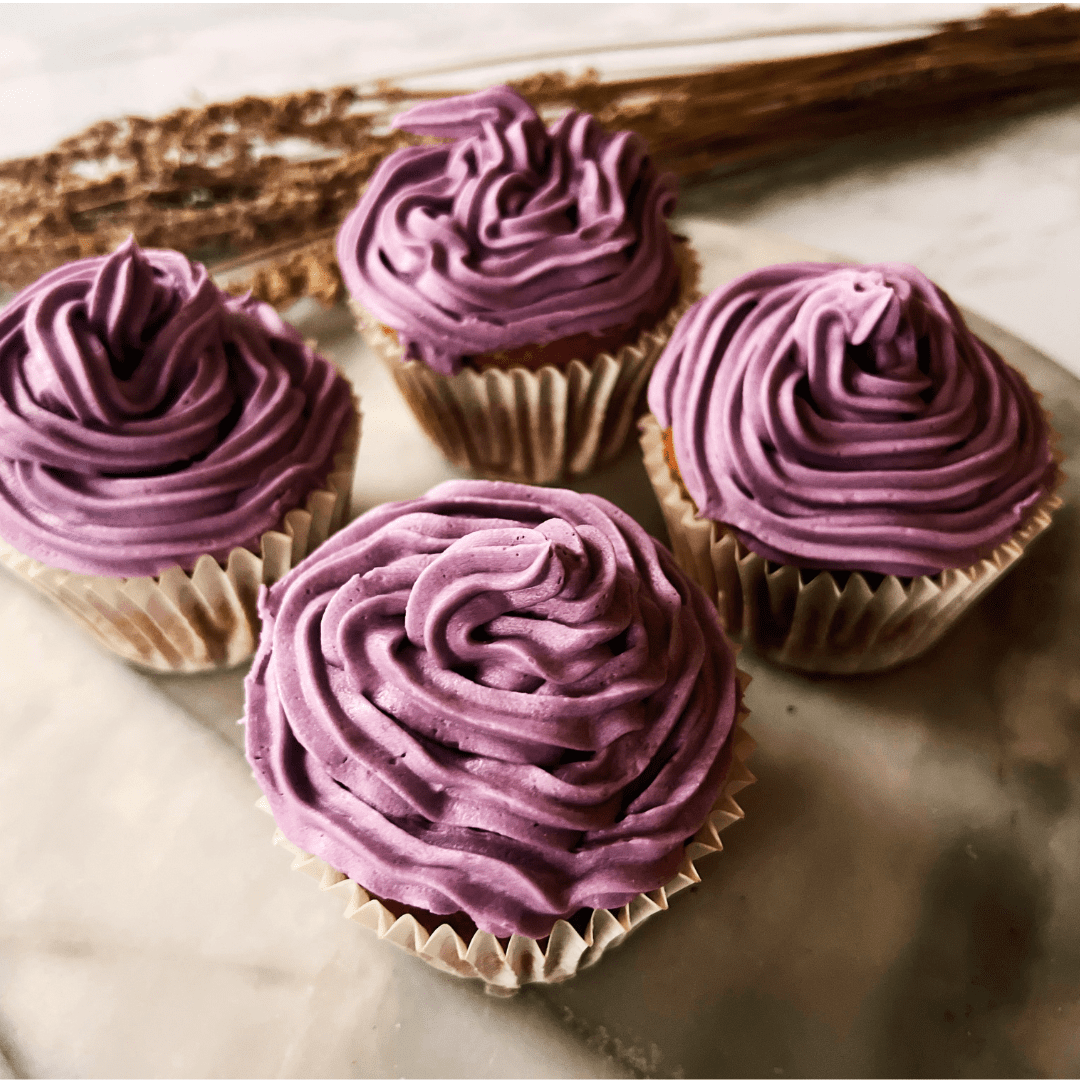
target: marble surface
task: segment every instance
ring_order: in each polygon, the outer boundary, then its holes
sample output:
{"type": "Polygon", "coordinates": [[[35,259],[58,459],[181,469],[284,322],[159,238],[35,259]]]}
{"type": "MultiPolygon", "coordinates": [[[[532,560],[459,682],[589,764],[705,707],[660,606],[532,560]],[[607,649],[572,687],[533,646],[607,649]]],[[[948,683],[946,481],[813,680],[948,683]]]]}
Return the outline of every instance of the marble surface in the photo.
{"type": "Polygon", "coordinates": [[[577,75],[591,65],[607,76],[647,74],[857,46],[923,33],[942,18],[964,18],[986,9],[981,3],[839,4],[570,4],[553,9],[545,4],[243,3],[165,5],[63,3],[6,5],[0,36],[0,158],[40,152],[95,120],[127,114],[156,115],[172,109],[251,94],[277,94],[306,87],[361,83],[389,76],[415,86],[473,88],[542,70],[563,69],[577,75]]]}
{"type": "MultiPolygon", "coordinates": [[[[105,654],[20,583],[0,576],[0,1076],[180,1076],[1073,1075],[1080,1071],[1080,798],[1080,521],[1074,479],[1055,523],[1014,572],[925,658],[897,672],[851,680],[797,677],[746,658],[758,783],[740,798],[748,817],[724,834],[726,852],[701,863],[703,880],[594,968],[566,984],[500,1000],[430,969],[341,918],[341,900],[288,868],[239,751],[240,673],[189,678],[146,676],[105,654]]],[[[762,175],[688,191],[682,203],[710,285],[752,264],[800,256],[807,244],[863,259],[911,258],[989,322],[975,323],[1042,391],[1072,456],[1080,438],[1080,316],[1070,296],[1080,269],[1080,146],[1076,110],[1063,110],[884,146],[860,144],[762,175]]],[[[48,86],[86,89],[80,117],[172,107],[187,92],[182,60],[202,57],[189,79],[213,98],[241,85],[260,90],[338,81],[362,27],[386,49],[407,40],[405,18],[374,4],[371,12],[311,6],[266,12],[257,57],[239,56],[229,26],[253,23],[259,8],[195,9],[184,30],[141,8],[59,20],[20,8],[0,39],[0,101],[40,101],[48,86]],[[306,42],[294,67],[283,62],[283,37],[304,20],[333,19],[342,40],[315,81],[306,42]],[[116,31],[91,40],[82,69],[63,59],[79,32],[104,25],[116,31]],[[172,79],[148,105],[131,96],[155,65],[172,79]],[[212,45],[235,64],[231,82],[204,56],[212,45]]],[[[301,302],[289,315],[356,383],[366,410],[354,509],[421,492],[453,473],[421,435],[384,372],[353,334],[346,313],[301,302]]],[[[595,42],[672,41],[686,28],[659,4],[576,13],[557,31],[542,10],[498,17],[538,28],[537,51],[595,42]]],[[[840,23],[876,33],[889,20],[877,8],[700,7],[701,36],[840,23]]],[[[612,497],[660,536],[664,525],[632,446],[619,462],[579,485],[612,497]]],[[[506,40],[478,35],[420,36],[428,68],[507,56],[506,40]]],[[[13,155],[84,121],[41,108],[42,132],[4,133],[13,155]]],[[[952,13],[960,6],[906,4],[891,23],[952,13]]],[[[480,26],[474,9],[451,9],[466,28],[480,26]]]]}

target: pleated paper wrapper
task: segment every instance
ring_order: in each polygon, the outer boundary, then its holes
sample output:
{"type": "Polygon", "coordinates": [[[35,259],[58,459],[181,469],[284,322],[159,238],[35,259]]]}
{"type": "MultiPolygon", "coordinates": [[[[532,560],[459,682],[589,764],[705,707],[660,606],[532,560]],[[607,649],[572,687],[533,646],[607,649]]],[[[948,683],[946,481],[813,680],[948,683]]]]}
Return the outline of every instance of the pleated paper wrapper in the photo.
{"type": "Polygon", "coordinates": [[[1018,561],[1029,544],[1050,525],[1052,514],[1062,500],[1049,492],[1021,528],[987,557],[965,569],[947,569],[935,575],[906,578],[887,576],[872,590],[861,573],[851,572],[842,589],[831,572],[818,571],[805,583],[797,566],[775,564],[748,550],[724,525],[697,517],[697,508],[673,475],[664,456],[662,430],[651,413],[638,421],[644,462],[665,519],[675,560],[716,601],[722,624],[732,640],[748,645],[769,661],[791,668],[814,673],[851,674],[885,670],[917,657],[935,643],[961,615],[1018,561]]]}
{"type": "Polygon", "coordinates": [[[351,305],[362,337],[387,365],[399,389],[425,432],[452,464],[483,477],[541,484],[583,474],[619,455],[631,433],[635,410],[645,383],[678,320],[698,297],[699,262],[688,242],[676,242],[675,249],[680,272],[679,298],[662,322],[613,354],[602,354],[587,364],[577,359],[562,368],[546,366],[535,372],[523,368],[475,370],[469,367],[452,376],[441,375],[420,361],[405,361],[398,339],[356,302],[351,305]]]}
{"type": "Polygon", "coordinates": [[[244,548],[231,549],[224,567],[210,554],[201,555],[190,573],[176,565],[156,577],[116,578],[78,574],[50,567],[27,557],[0,539],[0,563],[43,593],[102,644],[127,661],[156,671],[190,673],[231,667],[253,656],[260,630],[256,604],[261,585],[274,583],[347,521],[360,424],[359,408],[346,429],[331,471],[320,488],[310,493],[304,506],[285,513],[280,529],[261,534],[259,556],[244,548]]]}
{"type": "MultiPolygon", "coordinates": [[[[321,860],[301,850],[276,829],[272,842],[293,854],[291,868],[315,878],[322,890],[335,890],[346,900],[344,915],[442,971],[462,977],[482,980],[488,993],[498,996],[511,996],[528,983],[559,983],[597,962],[605,951],[623,942],[629,933],[658,912],[667,910],[671,896],[701,880],[694,861],[723,849],[718,833],[745,816],[733,797],[756,780],[745,764],[756,743],[743,727],[747,712],[741,703],[742,692],[750,679],[739,671],[740,706],[732,733],[730,767],[720,793],[706,822],[686,845],[682,865],[672,881],[654,891],[640,894],[619,910],[595,909],[582,934],[566,920],[558,920],[549,937],[540,941],[514,934],[506,943],[487,932],[476,930],[468,943],[446,922],[430,933],[410,914],[396,916],[378,899],[370,896],[364,888],[321,860]]],[[[256,803],[261,810],[272,813],[265,796],[256,803]]]]}

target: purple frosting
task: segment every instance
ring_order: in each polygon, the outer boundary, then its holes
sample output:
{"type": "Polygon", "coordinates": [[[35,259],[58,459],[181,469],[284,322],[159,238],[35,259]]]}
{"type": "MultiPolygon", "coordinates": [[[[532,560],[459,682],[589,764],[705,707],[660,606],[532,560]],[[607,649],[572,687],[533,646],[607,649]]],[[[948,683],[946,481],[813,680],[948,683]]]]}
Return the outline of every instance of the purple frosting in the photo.
{"type": "Polygon", "coordinates": [[[374,173],[360,201],[344,223],[338,237],[338,259],[348,292],[381,322],[397,331],[407,357],[420,359],[443,374],[459,371],[462,358],[614,328],[661,309],[676,287],[678,275],[666,220],[675,205],[674,175],[655,173],[642,138],[631,132],[606,134],[592,116],[570,110],[549,131],[529,104],[504,85],[478,93],[418,105],[397,118],[396,126],[416,134],[442,137],[451,142],[402,149],[388,156],[374,173]]]}
{"type": "Polygon", "coordinates": [[[729,525],[750,550],[774,561],[821,569],[857,569],[909,577],[969,566],[1009,538],[1047,491],[1055,472],[1045,416],[1025,379],[968,329],[952,301],[917,270],[901,263],[861,267],[796,262],[751,272],[706,296],[682,319],[651,377],[648,406],[662,427],[672,429],[674,453],[686,488],[703,517],[729,525]]]}
{"type": "Polygon", "coordinates": [[[729,736],[738,704],[735,665],[711,602],[631,518],[600,497],[512,484],[465,480],[443,483],[418,500],[379,506],[333,537],[262,596],[263,635],[247,683],[247,755],[282,831],[290,839],[382,897],[444,915],[465,911],[483,931],[540,938],[578,908],[615,907],[672,879],[685,845],[710,812],[730,760],[729,736]]]}
{"type": "Polygon", "coordinates": [[[234,546],[252,547],[326,477],[353,406],[348,384],[263,302],[226,296],[211,282],[205,269],[172,250],[142,250],[131,239],[110,255],[77,261],[54,270],[18,294],[0,316],[0,536],[23,553],[50,566],[86,574],[122,577],[156,575],[176,563],[189,571],[203,552],[224,560],[234,546]]]}

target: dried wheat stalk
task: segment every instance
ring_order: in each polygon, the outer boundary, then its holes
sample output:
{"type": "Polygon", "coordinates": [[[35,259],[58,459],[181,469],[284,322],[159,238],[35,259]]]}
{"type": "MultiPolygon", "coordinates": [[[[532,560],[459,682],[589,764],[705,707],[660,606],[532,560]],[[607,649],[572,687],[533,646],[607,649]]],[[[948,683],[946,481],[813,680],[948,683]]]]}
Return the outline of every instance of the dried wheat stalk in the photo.
{"type": "MultiPolygon", "coordinates": [[[[389,117],[411,101],[444,93],[413,94],[384,84],[372,95],[347,87],[181,109],[155,120],[134,117],[98,123],[43,155],[0,163],[0,281],[15,289],[68,260],[109,251],[131,232],[146,246],[174,247],[210,263],[231,288],[247,289],[280,307],[305,294],[332,303],[342,290],[333,252],[333,234],[382,156],[416,139],[388,129],[389,117]]],[[[739,65],[696,74],[602,83],[593,72],[575,81],[560,73],[537,75],[514,84],[545,115],[567,105],[588,110],[612,128],[632,128],[646,137],[659,164],[690,180],[805,154],[841,138],[868,133],[891,135],[1080,99],[1080,11],[1059,7],[1023,14],[994,12],[971,22],[953,22],[922,38],[838,53],[739,65]]]]}

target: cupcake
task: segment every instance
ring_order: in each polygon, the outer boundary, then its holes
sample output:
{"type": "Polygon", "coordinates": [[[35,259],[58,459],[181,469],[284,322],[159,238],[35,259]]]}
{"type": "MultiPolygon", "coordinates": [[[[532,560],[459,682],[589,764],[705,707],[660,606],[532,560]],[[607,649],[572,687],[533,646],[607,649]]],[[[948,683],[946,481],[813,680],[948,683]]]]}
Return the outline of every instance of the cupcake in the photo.
{"type": "Polygon", "coordinates": [[[337,236],[338,261],[363,336],[385,361],[422,426],[452,463],[487,476],[540,483],[586,472],[622,450],[649,372],[678,318],[696,296],[697,265],[687,243],[675,241],[666,224],[677,200],[675,177],[655,171],[642,138],[631,132],[606,133],[590,115],[571,110],[550,128],[509,86],[422,104],[397,117],[396,127],[440,140],[396,151],[381,163],[337,236]]]}
{"type": "Polygon", "coordinates": [[[482,978],[495,989],[566,978],[667,903],[667,895],[697,879],[691,859],[718,846],[717,830],[742,815],[730,796],[751,780],[742,762],[750,743],[740,730],[742,681],[710,600],[633,520],[605,500],[561,490],[486,481],[450,481],[413,501],[383,505],[355,520],[261,597],[263,633],[246,685],[246,753],[285,843],[298,855],[297,865],[350,892],[348,914],[447,971],[482,978]]]}
{"type": "Polygon", "coordinates": [[[277,579],[343,522],[346,515],[359,425],[349,384],[265,303],[224,295],[203,268],[173,250],[141,250],[132,238],[110,255],[73,262],[48,273],[16,296],[0,315],[0,558],[6,566],[41,589],[107,646],[130,661],[159,670],[190,671],[232,665],[251,656],[257,636],[256,598],[260,585],[277,579]]]}
{"type": "Polygon", "coordinates": [[[643,450],[680,565],[715,597],[727,632],[778,663],[809,671],[845,673],[882,669],[913,658],[932,644],[1021,554],[1050,521],[1058,472],[1048,420],[1024,378],[968,329],[953,302],[917,270],[899,263],[863,267],[796,262],[750,272],[715,291],[692,308],[676,329],[649,382],[649,414],[641,422],[643,450]]]}

